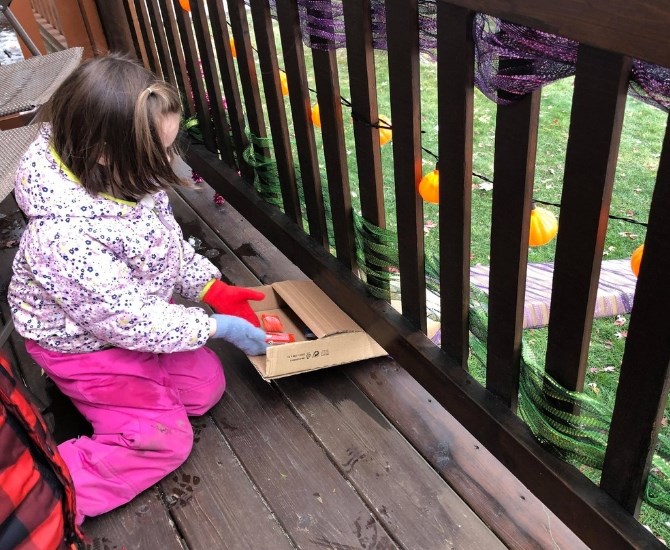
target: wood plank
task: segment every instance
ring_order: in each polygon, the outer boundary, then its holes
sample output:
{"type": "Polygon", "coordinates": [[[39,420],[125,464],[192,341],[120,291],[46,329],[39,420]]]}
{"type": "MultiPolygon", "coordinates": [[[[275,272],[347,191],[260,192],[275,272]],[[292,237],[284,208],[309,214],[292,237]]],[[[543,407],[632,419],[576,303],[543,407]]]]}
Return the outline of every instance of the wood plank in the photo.
{"type": "Polygon", "coordinates": [[[469,350],[469,333],[468,314],[470,299],[470,248],[471,226],[473,104],[474,78],[474,44],[472,34],[473,12],[444,4],[438,4],[438,130],[440,164],[439,217],[440,245],[440,286],[442,349],[466,370],[469,350]]]}
{"type": "MultiPolygon", "coordinates": [[[[261,99],[251,42],[244,0],[230,0],[228,4],[230,23],[236,47],[237,63],[246,110],[246,115],[251,133],[258,138],[263,138],[267,136],[264,117],[264,109],[261,99]]],[[[255,153],[263,157],[270,157],[269,149],[255,145],[255,153]]]]}
{"type": "MultiPolygon", "coordinates": [[[[453,491],[391,426],[357,388],[337,368],[284,379],[276,382],[276,386],[299,415],[304,425],[311,431],[326,451],[331,461],[373,508],[377,517],[392,531],[394,541],[406,548],[475,547],[494,548],[501,544],[453,491]]],[[[209,218],[208,223],[213,223],[229,246],[237,247],[245,237],[252,238],[254,243],[264,239],[245,221],[232,224],[209,218]],[[245,225],[244,237],[240,237],[240,231],[245,225]]],[[[286,279],[292,266],[275,248],[267,247],[267,264],[272,266],[269,271],[264,265],[260,273],[266,282],[286,279]]]]}
{"type": "Polygon", "coordinates": [[[169,53],[169,46],[165,28],[160,17],[160,9],[157,0],[147,0],[147,7],[156,48],[158,56],[162,69],[163,78],[176,87],[177,83],[173,65],[169,53]]]}
{"type": "Polygon", "coordinates": [[[103,515],[87,519],[82,526],[86,539],[84,546],[85,550],[145,550],[149,548],[159,548],[163,550],[184,550],[189,547],[183,544],[181,537],[162,502],[156,486],[154,486],[139,495],[129,503],[103,515]]]}
{"type": "Polygon", "coordinates": [[[278,0],[276,4],[287,82],[290,91],[289,95],[300,170],[301,183],[303,188],[309,233],[314,239],[325,247],[329,245],[320,169],[316,147],[314,127],[311,121],[311,102],[307,77],[298,9],[297,4],[292,0],[278,0]]]}
{"type": "Polygon", "coordinates": [[[228,112],[238,166],[244,178],[248,181],[252,182],[254,178],[253,168],[244,159],[244,154],[249,144],[245,129],[245,120],[235,68],[231,51],[227,22],[223,3],[215,0],[208,0],[209,21],[212,27],[213,42],[215,46],[220,73],[225,96],[226,108],[228,112]]]}
{"type": "MultiPolygon", "coordinates": [[[[230,549],[251,548],[280,550],[294,548],[245,471],[209,415],[191,420],[194,431],[194,446],[186,463],[159,483],[172,518],[180,534],[188,543],[188,548],[201,549],[230,549]]],[[[225,407],[225,396],[221,405],[225,407]]]]}
{"type": "Polygon", "coordinates": [[[426,331],[427,324],[426,311],[425,265],[423,204],[416,190],[421,177],[419,66],[418,17],[418,0],[389,0],[386,7],[387,35],[395,38],[388,43],[388,54],[391,112],[394,129],[393,149],[399,261],[399,267],[401,274],[401,298],[403,315],[422,331],[426,331]]]}
{"type": "Polygon", "coordinates": [[[109,47],[109,51],[115,51],[122,52],[129,55],[137,56],[137,49],[134,43],[132,27],[130,20],[126,11],[126,2],[123,1],[119,2],[101,2],[96,4],[99,15],[109,47]]]}
{"type": "MultiPolygon", "coordinates": [[[[586,548],[571,531],[515,478],[408,374],[391,359],[385,358],[344,367],[342,372],[361,388],[397,429],[410,438],[411,442],[418,450],[509,547],[521,549],[552,547],[554,541],[562,548],[586,548]],[[477,447],[475,461],[471,451],[477,447]],[[502,484],[506,491],[499,490],[502,484]]],[[[231,248],[248,250],[246,243],[253,243],[253,254],[245,254],[240,258],[248,259],[251,269],[264,279],[267,275],[274,278],[299,279],[306,277],[262,236],[227,203],[220,207],[215,207],[205,194],[187,190],[180,191],[186,201],[211,223],[220,215],[227,223],[215,224],[214,231],[222,237],[231,248]]],[[[310,376],[304,391],[330,393],[331,379],[340,387],[343,383],[335,368],[323,372],[325,378],[323,382],[317,374],[310,376]]],[[[316,424],[315,432],[322,423],[336,436],[339,425],[330,425],[330,415],[314,421],[305,417],[306,424],[316,424]]],[[[321,404],[326,410],[343,401],[334,400],[321,404]]],[[[287,379],[291,386],[297,381],[304,384],[306,377],[287,379]]],[[[377,415],[367,407],[360,406],[366,414],[377,415]]],[[[291,394],[290,401],[301,401],[295,394],[291,394]]],[[[357,447],[363,450],[366,446],[362,441],[357,447]]],[[[288,391],[286,386],[280,385],[282,391],[288,391]]],[[[379,424],[386,426],[383,418],[379,424]]]]}
{"type": "Polygon", "coordinates": [[[109,50],[107,40],[105,35],[100,17],[99,9],[95,0],[78,0],[79,5],[84,23],[95,55],[105,55],[109,50]]]}
{"type": "MultiPolygon", "coordinates": [[[[321,125],[321,130],[324,152],[332,222],[336,255],[339,261],[352,270],[356,268],[356,258],[351,195],[349,180],[347,155],[345,142],[337,58],[336,53],[327,39],[319,36],[310,36],[314,72],[321,125]]],[[[332,8],[330,1],[307,7],[308,16],[315,18],[332,17],[332,8]]]]}
{"type": "Polygon", "coordinates": [[[133,0],[123,0],[123,6],[131,37],[134,48],[134,54],[138,61],[146,67],[147,66],[146,53],[140,31],[133,0]]]}
{"type": "Polygon", "coordinates": [[[178,88],[182,96],[182,100],[187,116],[194,116],[196,112],[192,87],[191,87],[186,68],[184,54],[179,37],[179,33],[173,5],[169,0],[158,0],[162,18],[163,26],[165,30],[178,88]]]}
{"type": "Polygon", "coordinates": [[[528,95],[512,105],[497,107],[491,240],[489,292],[486,388],[501,398],[512,410],[516,411],[518,398],[520,363],[528,250],[529,220],[534,177],[540,102],[540,91],[528,95]]]}
{"type": "Polygon", "coordinates": [[[247,185],[232,169],[228,168],[202,146],[193,143],[186,152],[187,161],[195,169],[234,205],[240,214],[244,216],[325,292],[336,299],[341,308],[369,333],[401,365],[444,406],[516,476],[589,545],[613,547],[630,544],[651,547],[661,547],[659,542],[613,500],[597,488],[579,472],[541,448],[520,420],[434,345],[431,341],[386,303],[369,297],[360,281],[276,210],[254,195],[246,191],[247,185]]]}
{"type": "Polygon", "coordinates": [[[53,4],[57,10],[61,33],[65,36],[69,48],[79,46],[83,47],[82,59],[88,59],[98,54],[90,37],[88,31],[88,26],[85,21],[78,0],[53,0],[53,4]]]}
{"type": "Polygon", "coordinates": [[[356,152],[362,218],[378,227],[385,228],[385,215],[379,129],[375,126],[379,123],[374,54],[372,39],[372,27],[369,15],[371,7],[370,0],[356,0],[343,3],[347,48],[347,59],[351,97],[351,104],[356,152]]]}
{"type": "Polygon", "coordinates": [[[191,85],[199,128],[202,134],[204,143],[210,151],[217,151],[217,146],[206,97],[206,91],[203,85],[201,72],[193,30],[189,13],[182,9],[178,0],[173,0],[173,6],[181,43],[184,53],[185,64],[188,80],[191,85]]]}
{"type": "Polygon", "coordinates": [[[670,202],[670,125],[666,125],[666,132],[650,210],[642,263],[635,292],[635,300],[631,315],[614,410],[600,486],[630,512],[637,515],[654,451],[668,394],[670,355],[669,324],[665,307],[670,305],[670,291],[667,284],[667,275],[670,271],[670,260],[667,255],[667,243],[670,236],[670,218],[667,213],[670,202]],[[640,376],[642,367],[644,374],[640,376]]]}
{"type": "Polygon", "coordinates": [[[389,358],[365,362],[346,370],[347,375],[364,391],[389,421],[407,437],[421,455],[426,458],[466,502],[507,546],[516,550],[549,548],[586,549],[586,545],[484,447],[446,410],[403,369],[389,358]]]}
{"type": "MultiPolygon", "coordinates": [[[[175,217],[178,219],[186,240],[196,236],[199,242],[195,247],[198,252],[204,255],[222,272],[224,279],[229,281],[245,279],[250,280],[253,276],[248,268],[241,263],[235,255],[217,236],[208,226],[203,226],[201,218],[181,197],[176,191],[170,191],[170,201],[175,217]]],[[[190,191],[195,194],[203,194],[205,191],[190,191]]],[[[214,206],[210,193],[208,201],[214,206]]]]}
{"type": "Polygon", "coordinates": [[[296,182],[296,178],[284,102],[281,88],[276,49],[269,4],[268,0],[251,0],[250,4],[260,67],[265,96],[265,100],[272,138],[272,142],[281,191],[283,212],[302,229],[302,218],[296,182]]]}
{"type": "Polygon", "coordinates": [[[232,166],[236,166],[230,134],[231,130],[223,104],[223,97],[209,25],[209,16],[205,8],[204,2],[200,1],[192,3],[191,14],[199,55],[199,65],[206,84],[208,99],[209,112],[214,128],[217,143],[223,160],[232,166]]]}
{"type": "MultiPolygon", "coordinates": [[[[30,0],[13,0],[11,7],[12,13],[20,22],[30,39],[42,54],[46,54],[47,51],[41,38],[38,24],[35,18],[31,7],[30,0]]],[[[25,60],[33,56],[26,44],[19,37],[19,45],[25,60]]]]}
{"type": "Polygon", "coordinates": [[[342,373],[357,369],[357,365],[350,365],[343,369],[329,369],[321,372],[286,378],[279,385],[291,404],[345,476],[373,508],[392,532],[395,541],[403,548],[420,548],[424,550],[450,548],[506,548],[464,502],[407,442],[404,438],[363,394],[356,390],[342,373]]]}
{"type": "Polygon", "coordinates": [[[366,547],[373,540],[378,548],[398,548],[380,522],[342,476],[310,434],[287,406],[279,392],[261,378],[240,351],[217,341],[211,346],[222,356],[228,384],[227,396],[210,411],[216,422],[257,487],[297,548],[317,547],[352,548],[366,547]]]}
{"type": "MultiPolygon", "coordinates": [[[[234,254],[252,271],[259,274],[260,278],[264,279],[264,273],[273,270],[274,261],[281,261],[282,256],[278,259],[270,253],[273,251],[278,254],[277,250],[272,244],[265,240],[258,239],[258,233],[249,226],[245,219],[227,202],[220,206],[215,205],[211,199],[203,191],[184,189],[179,190],[180,194],[193,209],[197,210],[198,214],[211,220],[219,217],[226,220],[226,225],[234,227],[237,238],[233,238],[223,230],[220,224],[211,229],[220,237],[226,234],[226,239],[233,248],[234,254]]],[[[293,266],[291,270],[286,272],[286,277],[290,279],[301,279],[306,277],[297,267],[293,266]]],[[[245,280],[237,273],[236,280],[245,280]]],[[[215,192],[206,186],[210,193],[215,192]]]]}
{"type": "Polygon", "coordinates": [[[665,66],[670,66],[670,44],[667,30],[670,23],[670,15],[666,4],[652,0],[639,0],[635,2],[624,0],[613,0],[606,3],[595,3],[582,0],[563,0],[559,3],[549,0],[538,0],[520,3],[507,0],[438,0],[439,3],[449,3],[467,8],[473,11],[485,13],[510,21],[555,34],[602,49],[642,59],[665,66]]]}
{"type": "Polygon", "coordinates": [[[146,60],[149,69],[160,77],[162,76],[160,62],[151,31],[151,24],[145,2],[145,0],[134,0],[134,5],[138,23],[141,39],[146,55],[146,60]]]}
{"type": "Polygon", "coordinates": [[[578,55],[561,203],[561,220],[557,239],[551,298],[546,361],[546,371],[566,389],[579,391],[583,389],[598,284],[626,98],[630,59],[586,46],[580,46],[578,55]]]}

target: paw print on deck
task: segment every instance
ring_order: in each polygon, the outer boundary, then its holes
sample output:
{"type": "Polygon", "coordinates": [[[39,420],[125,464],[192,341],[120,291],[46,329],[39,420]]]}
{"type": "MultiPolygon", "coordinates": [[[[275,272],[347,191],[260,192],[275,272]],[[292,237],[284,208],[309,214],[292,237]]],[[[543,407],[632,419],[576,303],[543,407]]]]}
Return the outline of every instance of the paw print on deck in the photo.
{"type": "Polygon", "coordinates": [[[206,424],[192,423],[193,434],[194,436],[193,443],[196,444],[200,441],[200,436],[202,432],[206,427],[206,424]]]}
{"type": "Polygon", "coordinates": [[[200,484],[201,480],[199,476],[182,473],[175,473],[170,478],[170,482],[173,484],[171,489],[167,490],[165,497],[167,507],[170,508],[177,506],[182,507],[186,505],[192,499],[194,492],[194,488],[200,484]]]}

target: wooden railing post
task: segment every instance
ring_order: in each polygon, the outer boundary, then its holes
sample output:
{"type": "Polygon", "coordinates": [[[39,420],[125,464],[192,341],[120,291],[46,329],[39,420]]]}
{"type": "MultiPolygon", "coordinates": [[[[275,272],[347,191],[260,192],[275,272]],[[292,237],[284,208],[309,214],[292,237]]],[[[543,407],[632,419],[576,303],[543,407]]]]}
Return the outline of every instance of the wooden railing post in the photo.
{"type": "Polygon", "coordinates": [[[124,53],[130,55],[135,56],[135,48],[132,37],[131,31],[123,4],[123,0],[95,0],[96,5],[104,33],[110,50],[124,53]]]}

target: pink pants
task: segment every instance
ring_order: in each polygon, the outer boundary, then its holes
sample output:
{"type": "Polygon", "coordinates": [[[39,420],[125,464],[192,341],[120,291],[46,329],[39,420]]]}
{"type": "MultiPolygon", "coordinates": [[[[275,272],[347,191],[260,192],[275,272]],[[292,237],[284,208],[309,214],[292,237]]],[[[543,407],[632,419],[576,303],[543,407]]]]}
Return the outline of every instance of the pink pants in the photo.
{"type": "Polygon", "coordinates": [[[214,352],[207,348],[169,354],[155,354],[114,348],[90,353],[68,354],[49,351],[30,341],[25,342],[28,351],[64,394],[71,398],[76,407],[93,426],[93,436],[67,440],[58,446],[74,480],[77,511],[76,523],[81,524],[86,516],[96,516],[128,502],[181,465],[188,458],[193,442],[193,431],[187,416],[203,414],[219,401],[225,389],[225,380],[221,364],[214,352]]]}

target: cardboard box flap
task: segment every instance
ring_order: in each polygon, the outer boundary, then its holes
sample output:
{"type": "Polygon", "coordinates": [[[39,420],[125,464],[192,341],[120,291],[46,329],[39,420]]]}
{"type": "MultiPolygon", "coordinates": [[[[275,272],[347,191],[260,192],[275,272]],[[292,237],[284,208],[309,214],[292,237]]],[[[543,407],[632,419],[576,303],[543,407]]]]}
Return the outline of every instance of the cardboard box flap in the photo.
{"type": "Polygon", "coordinates": [[[295,281],[285,281],[273,284],[272,288],[312,331],[318,338],[341,333],[362,331],[361,327],[357,324],[347,315],[314,283],[310,280],[297,280],[295,281]]]}

